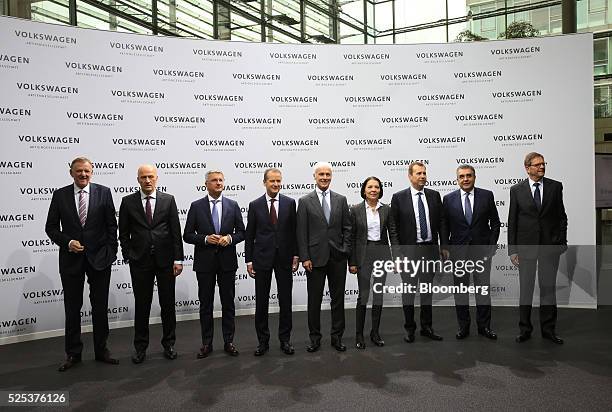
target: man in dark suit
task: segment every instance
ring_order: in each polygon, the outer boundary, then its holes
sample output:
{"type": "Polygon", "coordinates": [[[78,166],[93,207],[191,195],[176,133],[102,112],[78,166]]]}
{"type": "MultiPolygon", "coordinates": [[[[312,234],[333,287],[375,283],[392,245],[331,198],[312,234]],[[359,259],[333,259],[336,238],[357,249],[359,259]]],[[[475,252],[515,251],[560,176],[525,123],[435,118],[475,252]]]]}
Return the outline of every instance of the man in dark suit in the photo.
{"type": "Polygon", "coordinates": [[[67,357],[57,370],[65,371],[80,362],[83,345],[80,338],[81,317],[80,312],[83,302],[83,288],[86,275],[89,286],[94,342],[95,360],[109,364],[119,364],[118,360],[111,357],[107,347],[107,340],[109,332],[108,317],[108,300],[111,266],[116,259],[117,245],[117,224],[112,196],[109,188],[90,182],[93,171],[91,160],[80,156],[71,162],[70,173],[74,183],[54,191],[48,213],[45,230],[50,239],[59,246],[59,270],[64,291],[65,325],[65,349],[67,357]]]}
{"type": "Polygon", "coordinates": [[[524,166],[529,178],[511,187],[508,221],[508,252],[513,264],[519,267],[520,295],[520,319],[519,323],[520,333],[515,340],[520,343],[530,339],[533,328],[531,321],[531,311],[535,278],[537,269],[540,292],[540,322],[542,337],[558,344],[563,344],[563,339],[556,335],[555,329],[557,316],[556,297],[556,280],[560,255],[567,250],[567,218],[563,202],[563,188],[561,182],[544,177],[546,164],[541,154],[534,152],[525,155],[524,166]]]}
{"type": "MultiPolygon", "coordinates": [[[[455,286],[469,287],[471,272],[475,286],[486,287],[486,295],[481,288],[475,295],[477,310],[477,318],[478,334],[493,340],[497,339],[496,333],[490,328],[491,316],[491,300],[489,292],[490,283],[491,257],[495,255],[501,225],[493,193],[488,190],[474,187],[476,178],[475,169],[470,165],[460,165],[456,171],[458,184],[461,188],[444,196],[443,205],[446,232],[441,234],[445,239],[446,246],[443,250],[444,255],[455,261],[473,262],[480,261],[482,270],[469,271],[465,274],[463,268],[455,273],[454,280],[455,286]]],[[[455,293],[456,310],[459,328],[455,338],[462,339],[468,337],[470,332],[469,293],[455,293]]]]}
{"type": "Polygon", "coordinates": [[[351,228],[349,208],[345,197],[329,190],[332,178],[332,169],[329,163],[319,162],[314,167],[315,191],[302,197],[299,202],[297,214],[297,229],[299,258],[307,272],[308,310],[308,319],[310,343],[306,348],[308,352],[317,352],[320,348],[321,335],[320,328],[320,312],[326,276],[327,277],[331,302],[331,344],[338,351],[345,351],[346,347],[342,342],[342,337],[345,327],[344,300],[347,266],[347,260],[351,250],[351,228]]]}
{"type": "MultiPolygon", "coordinates": [[[[444,223],[441,198],[439,193],[433,190],[424,188],[427,181],[426,166],[420,162],[414,162],[409,165],[408,172],[410,187],[394,194],[391,201],[391,214],[390,239],[394,252],[394,256],[405,258],[416,261],[420,260],[425,263],[440,259],[440,253],[438,245],[439,233],[444,231],[444,223]]],[[[420,293],[421,301],[421,308],[420,315],[421,329],[420,334],[433,340],[442,340],[442,337],[434,333],[432,326],[432,293],[420,293]]],[[[406,335],[404,340],[409,343],[414,342],[416,325],[414,318],[414,305],[415,293],[403,293],[402,298],[406,335]]],[[[418,284],[432,285],[435,272],[426,268],[415,273],[401,272],[402,282],[412,285],[420,290],[418,284]]],[[[445,240],[440,238],[441,243],[445,240]]]]}
{"type": "Polygon", "coordinates": [[[133,363],[140,364],[145,360],[149,339],[149,319],[155,279],[157,279],[157,287],[162,320],[163,334],[161,342],[164,349],[164,357],[173,360],[177,358],[177,353],[174,348],[176,323],[175,308],[175,279],[182,271],[183,248],[177,207],[174,196],[156,191],[158,177],[156,167],[151,165],[141,165],[138,170],[137,181],[142,189],[123,198],[119,213],[119,238],[124,260],[129,262],[132,285],[135,302],[134,339],[135,353],[132,357],[133,363]]]}
{"type": "Polygon", "coordinates": [[[259,344],[253,355],[262,357],[269,349],[270,333],[268,323],[269,296],[273,270],[276,278],[278,300],[280,308],[278,335],[281,349],[285,354],[291,355],[295,352],[290,340],[292,325],[292,272],[297,271],[299,260],[297,255],[296,232],[296,205],[293,199],[280,194],[282,175],[279,169],[272,168],[265,171],[263,182],[267,192],[249,204],[245,241],[245,260],[249,275],[255,279],[256,301],[255,326],[259,344]]]}
{"type": "Polygon", "coordinates": [[[222,328],[225,352],[232,356],[238,356],[238,351],[233,343],[235,328],[234,318],[235,314],[235,276],[238,266],[235,245],[244,240],[245,230],[240,208],[237,202],[222,196],[224,185],[224,174],[220,171],[211,170],[206,173],[205,182],[208,195],[192,203],[189,210],[183,236],[184,241],[195,245],[193,266],[198,282],[198,294],[200,302],[200,319],[202,338],[202,346],[197,356],[199,360],[206,357],[212,352],[213,330],[213,306],[216,280],[218,285],[222,308],[222,328]]]}

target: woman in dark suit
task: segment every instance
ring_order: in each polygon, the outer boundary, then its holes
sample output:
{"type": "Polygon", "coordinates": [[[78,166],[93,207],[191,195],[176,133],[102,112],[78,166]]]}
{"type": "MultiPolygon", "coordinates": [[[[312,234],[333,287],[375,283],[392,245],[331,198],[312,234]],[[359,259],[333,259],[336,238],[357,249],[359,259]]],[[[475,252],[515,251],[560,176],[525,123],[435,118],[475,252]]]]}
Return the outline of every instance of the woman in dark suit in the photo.
{"type": "MultiPolygon", "coordinates": [[[[352,224],[352,252],[349,259],[349,271],[353,274],[357,274],[359,290],[356,311],[356,348],[365,350],[365,343],[363,333],[366,314],[366,309],[370,293],[370,282],[372,277],[373,261],[378,260],[391,260],[391,253],[389,245],[390,206],[381,203],[379,199],[383,197],[383,189],[381,181],[376,177],[372,176],[365,179],[361,186],[361,196],[365,201],[350,207],[352,224]]],[[[381,283],[374,290],[372,305],[372,327],[370,335],[371,341],[377,346],[383,346],[384,342],[379,333],[379,329],[383,300],[383,296],[381,288],[386,279],[386,274],[374,277],[374,284],[381,283]]]]}

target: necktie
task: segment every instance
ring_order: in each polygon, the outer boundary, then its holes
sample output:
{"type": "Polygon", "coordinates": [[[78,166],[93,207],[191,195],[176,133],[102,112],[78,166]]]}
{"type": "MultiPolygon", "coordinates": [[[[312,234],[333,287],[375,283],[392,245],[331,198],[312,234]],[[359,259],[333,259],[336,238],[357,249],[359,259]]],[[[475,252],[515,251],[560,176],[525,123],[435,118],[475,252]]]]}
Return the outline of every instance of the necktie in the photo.
{"type": "Polygon", "coordinates": [[[220,233],[220,225],[217,207],[217,202],[218,204],[219,200],[212,200],[213,204],[213,208],[211,213],[214,227],[216,235],[220,233]]]}
{"type": "Polygon", "coordinates": [[[330,218],[330,208],[328,202],[326,201],[327,191],[323,191],[322,194],[322,205],[323,213],[328,224],[329,224],[330,218]]]}
{"type": "Polygon", "coordinates": [[[145,212],[148,224],[151,225],[153,220],[151,205],[150,201],[151,197],[152,196],[147,196],[146,199],[145,212]]]}
{"type": "Polygon", "coordinates": [[[465,208],[465,217],[468,224],[471,225],[472,221],[472,212],[470,198],[469,199],[470,193],[466,193],[465,198],[464,206],[465,208]]]}
{"type": "Polygon", "coordinates": [[[87,214],[86,200],[85,197],[86,195],[84,190],[80,190],[79,193],[79,205],[78,209],[79,219],[82,227],[84,227],[86,222],[87,214]]]}
{"type": "Polygon", "coordinates": [[[270,199],[271,204],[270,207],[270,221],[272,225],[276,225],[277,223],[277,213],[275,208],[274,203],[276,200],[277,199],[270,199]]]}
{"type": "Polygon", "coordinates": [[[542,205],[541,204],[541,193],[539,188],[540,184],[541,183],[534,183],[533,185],[535,188],[534,195],[534,199],[537,209],[540,210],[542,205]]]}
{"type": "Polygon", "coordinates": [[[428,238],[428,234],[426,214],[424,204],[422,200],[422,197],[423,193],[419,191],[418,196],[418,202],[419,222],[420,228],[421,240],[424,241],[428,238]]]}

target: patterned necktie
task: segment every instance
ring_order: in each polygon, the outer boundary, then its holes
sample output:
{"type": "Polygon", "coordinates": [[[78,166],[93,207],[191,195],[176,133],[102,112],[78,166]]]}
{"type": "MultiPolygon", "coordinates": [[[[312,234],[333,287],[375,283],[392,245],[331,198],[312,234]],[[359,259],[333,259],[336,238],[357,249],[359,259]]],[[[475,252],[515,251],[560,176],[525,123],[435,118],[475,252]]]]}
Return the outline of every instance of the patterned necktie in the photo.
{"type": "Polygon", "coordinates": [[[79,192],[79,205],[78,209],[79,219],[82,227],[84,227],[86,222],[87,216],[86,198],[85,200],[86,195],[85,191],[81,189],[79,192]]]}
{"type": "Polygon", "coordinates": [[[220,233],[220,225],[217,204],[220,200],[212,200],[213,204],[213,208],[211,213],[214,227],[216,235],[220,233]]]}
{"type": "Polygon", "coordinates": [[[423,193],[418,191],[418,204],[419,220],[421,240],[425,242],[428,237],[427,221],[426,216],[425,207],[422,198],[423,193]]]}
{"type": "Polygon", "coordinates": [[[465,198],[464,206],[465,208],[465,217],[468,224],[471,225],[472,221],[472,211],[470,199],[470,193],[466,193],[465,198]]]}
{"type": "Polygon", "coordinates": [[[329,224],[330,218],[330,208],[328,202],[326,201],[327,191],[323,191],[322,194],[322,205],[323,213],[328,224],[329,224]]]}
{"type": "Polygon", "coordinates": [[[277,223],[277,213],[275,208],[274,203],[276,200],[277,199],[270,199],[271,204],[270,207],[270,221],[272,225],[276,225],[277,223]]]}
{"type": "Polygon", "coordinates": [[[539,188],[540,184],[541,183],[534,183],[533,185],[535,188],[534,195],[534,199],[537,209],[540,210],[542,205],[541,204],[541,193],[539,188]]]}
{"type": "Polygon", "coordinates": [[[147,196],[146,199],[145,211],[148,224],[151,225],[153,221],[152,210],[150,201],[151,197],[152,196],[147,196]]]}

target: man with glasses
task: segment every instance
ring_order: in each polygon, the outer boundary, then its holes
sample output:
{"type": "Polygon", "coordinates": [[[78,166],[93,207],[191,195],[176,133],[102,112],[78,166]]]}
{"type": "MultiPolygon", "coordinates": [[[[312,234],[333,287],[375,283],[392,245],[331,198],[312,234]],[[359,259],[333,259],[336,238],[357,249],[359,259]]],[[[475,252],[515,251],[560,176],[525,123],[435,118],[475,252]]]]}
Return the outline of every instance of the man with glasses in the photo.
{"type": "Polygon", "coordinates": [[[560,255],[567,250],[567,218],[563,202],[563,188],[560,182],[544,177],[546,164],[541,154],[533,152],[526,155],[524,163],[528,178],[511,187],[508,223],[508,252],[512,263],[519,267],[520,297],[520,333],[515,340],[520,343],[530,339],[533,328],[531,321],[531,311],[536,272],[537,270],[540,292],[540,322],[542,337],[556,344],[563,344],[563,339],[556,335],[555,329],[557,316],[556,297],[556,279],[560,255]]]}

